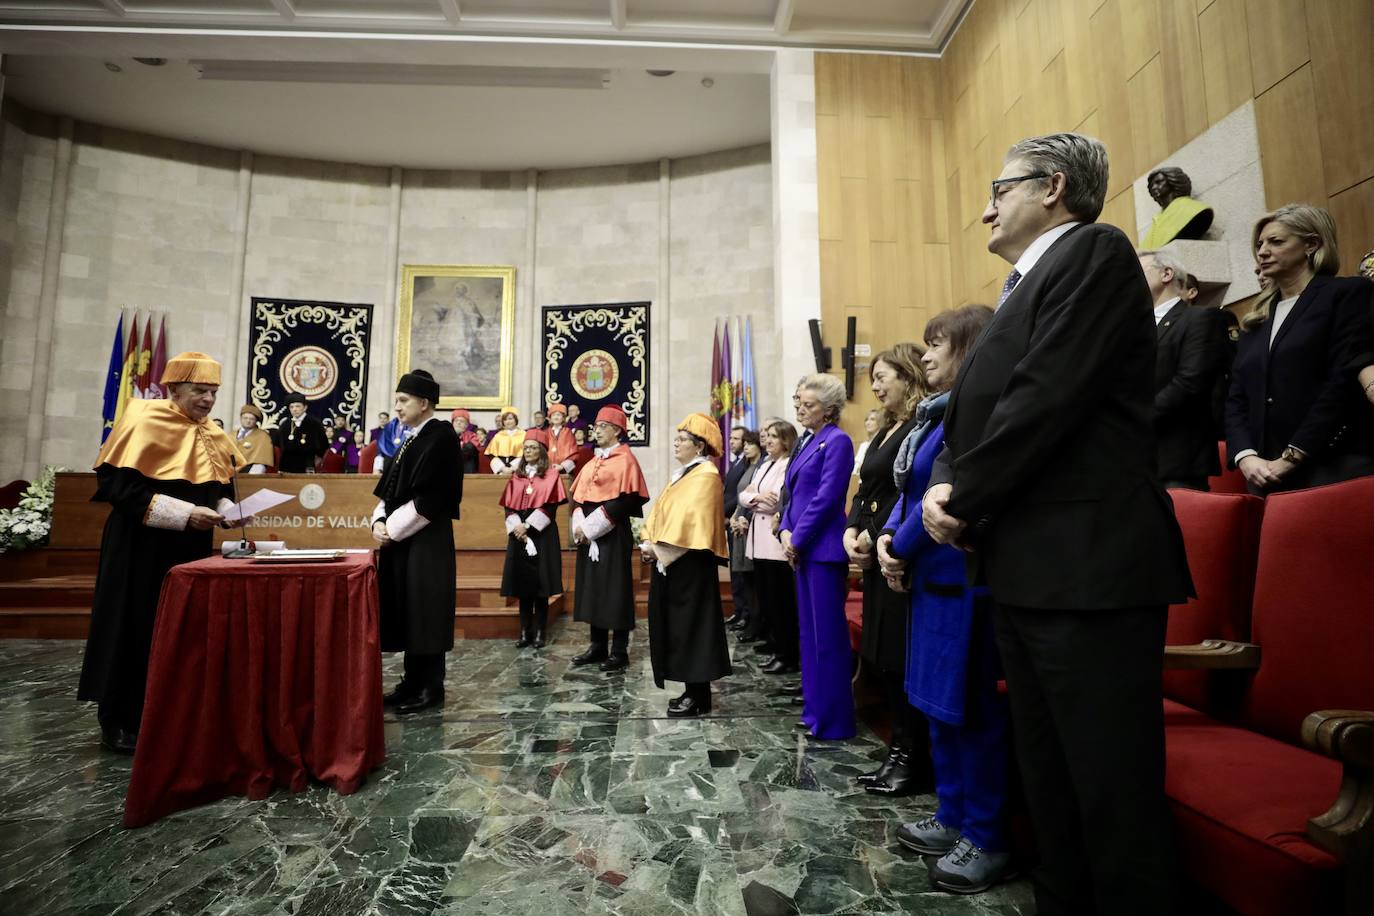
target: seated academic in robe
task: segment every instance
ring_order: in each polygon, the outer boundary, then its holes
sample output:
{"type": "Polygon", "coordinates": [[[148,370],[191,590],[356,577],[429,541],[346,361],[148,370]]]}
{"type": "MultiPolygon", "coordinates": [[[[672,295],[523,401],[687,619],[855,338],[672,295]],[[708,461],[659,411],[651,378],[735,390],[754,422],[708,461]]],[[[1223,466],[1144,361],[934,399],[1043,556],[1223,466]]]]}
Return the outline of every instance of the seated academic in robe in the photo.
{"type": "Polygon", "coordinates": [[[243,406],[240,411],[240,428],[236,434],[236,443],[248,464],[245,473],[255,474],[264,473],[274,470],[275,460],[273,445],[269,434],[261,427],[263,412],[255,405],[250,403],[243,406]]]}
{"type": "Polygon", "coordinates": [[[628,421],[621,407],[608,405],[599,410],[593,430],[597,446],[595,457],[584,466],[573,483],[571,531],[577,551],[574,620],[590,624],[590,643],[588,649],[571,660],[575,667],[599,662],[603,672],[627,668],[629,632],[635,627],[635,606],[630,559],[634,543],[630,527],[630,517],[639,516],[648,498],[647,485],[631,449],[621,441],[628,421]]]}
{"type": "Polygon", "coordinates": [[[690,414],[678,425],[673,448],[679,467],[654,504],[641,533],[641,552],[655,567],[650,588],[648,614],[651,660],[656,687],[663,688],[665,679],[684,682],[686,690],[667,705],[667,716],[676,718],[700,716],[711,711],[710,681],[732,674],[721,603],[718,568],[729,555],[722,519],[724,502],[722,480],[711,459],[721,454],[722,440],[718,424],[703,413],[690,414]]]}
{"type": "Polygon", "coordinates": [[[506,510],[507,549],[501,585],[501,595],[519,598],[521,633],[516,648],[544,648],[549,597],[563,593],[561,545],[556,519],[557,507],[568,500],[558,469],[551,465],[546,444],[550,434],[545,429],[527,430],[520,465],[509,480],[499,502],[506,510]]]}
{"type": "Polygon", "coordinates": [[[495,474],[511,474],[521,454],[521,449],[525,436],[525,431],[519,427],[519,414],[513,406],[505,406],[498,417],[499,428],[491,434],[485,452],[491,461],[491,471],[495,474]]]}
{"type": "Polygon", "coordinates": [[[413,431],[389,461],[373,494],[380,500],[372,515],[373,538],[379,544],[378,579],[381,651],[405,651],[403,680],[384,699],[384,705],[404,715],[443,704],[445,653],[453,647],[456,591],[456,570],[451,520],[458,519],[463,484],[458,436],[450,424],[435,417],[434,408],[440,397],[439,385],[426,370],[411,370],[397,384],[394,406],[397,420],[413,431]]]}
{"type": "Polygon", "coordinates": [[[90,624],[77,698],[98,702],[103,748],[132,755],[141,721],[145,683],[159,596],[164,576],[174,566],[212,554],[212,528],[223,521],[223,513],[232,503],[231,478],[247,463],[232,439],[209,419],[220,385],[221,365],[206,354],[186,351],[169,361],[160,382],[168,391],[167,400],[130,400],[96,459],[97,492],[92,500],[112,505],[104,528],[90,624]]]}
{"type": "Polygon", "coordinates": [[[450,416],[450,422],[459,437],[463,469],[464,474],[478,473],[479,456],[483,447],[482,441],[479,430],[472,425],[470,411],[461,408],[453,410],[450,416]]]}

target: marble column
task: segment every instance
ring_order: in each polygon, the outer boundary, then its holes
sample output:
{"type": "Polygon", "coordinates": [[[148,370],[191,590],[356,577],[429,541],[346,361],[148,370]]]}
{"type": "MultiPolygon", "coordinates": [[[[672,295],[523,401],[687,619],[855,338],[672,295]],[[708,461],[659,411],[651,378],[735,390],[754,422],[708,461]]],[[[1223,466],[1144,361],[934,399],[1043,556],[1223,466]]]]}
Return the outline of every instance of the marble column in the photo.
{"type": "Polygon", "coordinates": [[[779,49],[775,54],[771,77],[771,123],[773,184],[774,326],[781,347],[772,380],[759,376],[759,416],[778,415],[791,418],[790,395],[799,377],[815,370],[806,321],[821,318],[819,222],[815,106],[814,51],[798,49],[779,49]]]}
{"type": "Polygon", "coordinates": [[[513,400],[524,419],[534,410],[543,408],[543,385],[542,320],[539,305],[535,299],[535,282],[537,249],[538,173],[536,169],[527,169],[525,173],[526,213],[526,240],[524,265],[517,269],[516,282],[515,335],[516,344],[513,354],[513,400]]]}
{"type": "Polygon", "coordinates": [[[400,280],[399,261],[403,181],[404,177],[402,168],[392,166],[389,175],[390,206],[387,248],[387,282],[384,287],[385,295],[380,313],[385,316],[387,327],[374,326],[368,389],[360,418],[365,429],[370,426],[369,409],[374,413],[384,410],[390,413],[395,384],[400,380],[394,358],[399,344],[398,297],[400,280]],[[378,354],[378,343],[382,343],[383,351],[378,354]]]}
{"type": "Polygon", "coordinates": [[[38,311],[38,324],[35,335],[32,381],[29,398],[23,472],[25,479],[34,480],[41,469],[48,393],[51,382],[51,364],[54,352],[53,331],[58,303],[61,254],[72,158],[74,125],[71,118],[64,117],[59,120],[55,163],[49,210],[38,311]]]}
{"type": "Polygon", "coordinates": [[[251,316],[248,312],[244,298],[245,274],[254,160],[252,151],[240,151],[235,214],[234,244],[229,302],[231,319],[229,325],[234,331],[228,338],[225,352],[217,355],[224,367],[223,380],[228,384],[222,386],[220,397],[221,407],[228,401],[234,401],[227,406],[230,429],[238,422],[237,409],[247,401],[249,366],[253,355],[248,351],[251,316]]]}

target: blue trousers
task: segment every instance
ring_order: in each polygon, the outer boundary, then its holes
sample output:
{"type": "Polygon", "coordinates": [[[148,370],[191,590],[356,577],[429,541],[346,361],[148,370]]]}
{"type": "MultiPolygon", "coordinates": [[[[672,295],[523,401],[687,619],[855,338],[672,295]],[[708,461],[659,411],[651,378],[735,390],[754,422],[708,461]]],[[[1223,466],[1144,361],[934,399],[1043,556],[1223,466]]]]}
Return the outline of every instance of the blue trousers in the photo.
{"type": "Polygon", "coordinates": [[[847,588],[847,563],[815,562],[802,560],[795,571],[800,638],[803,705],[802,719],[816,737],[831,740],[850,739],[857,733],[851,683],[852,662],[848,628],[844,613],[844,606],[847,588]]]}
{"type": "Polygon", "coordinates": [[[930,744],[938,805],[936,816],[944,825],[958,830],[978,847],[990,852],[1005,852],[1009,850],[1006,823],[1009,752],[1009,717],[1005,698],[997,696],[996,681],[968,685],[964,725],[954,725],[929,717],[930,744]]]}

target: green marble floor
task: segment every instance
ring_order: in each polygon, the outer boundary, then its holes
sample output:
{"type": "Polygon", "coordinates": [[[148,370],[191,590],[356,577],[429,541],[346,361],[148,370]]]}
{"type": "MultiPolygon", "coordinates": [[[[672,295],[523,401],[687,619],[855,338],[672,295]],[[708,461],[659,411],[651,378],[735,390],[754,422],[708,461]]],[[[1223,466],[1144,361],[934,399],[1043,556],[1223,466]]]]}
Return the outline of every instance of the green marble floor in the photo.
{"type": "MultiPolygon", "coordinates": [[[[1015,881],[973,898],[932,891],[921,859],[894,843],[897,825],[931,811],[932,797],[880,800],[858,790],[851,778],[881,756],[883,747],[866,728],[854,742],[819,743],[795,732],[796,709],[746,651],[736,650],[736,675],[718,685],[713,716],[690,721],[663,718],[666,700],[677,693],[654,688],[645,652],[632,649],[631,669],[612,675],[570,667],[579,627],[564,626],[562,640],[539,653],[495,641],[462,641],[449,657],[446,706],[440,711],[386,723],[388,760],[354,796],[315,787],[296,795],[282,790],[261,802],[232,799],[178,814],[136,831],[119,826],[130,761],[98,749],[93,707],[74,701],[81,656],[80,642],[0,641],[0,914],[27,914],[536,914],[881,914],[1027,914],[1034,912],[1028,883],[1015,881]]],[[[386,682],[396,680],[400,658],[386,658],[386,682]]]]}

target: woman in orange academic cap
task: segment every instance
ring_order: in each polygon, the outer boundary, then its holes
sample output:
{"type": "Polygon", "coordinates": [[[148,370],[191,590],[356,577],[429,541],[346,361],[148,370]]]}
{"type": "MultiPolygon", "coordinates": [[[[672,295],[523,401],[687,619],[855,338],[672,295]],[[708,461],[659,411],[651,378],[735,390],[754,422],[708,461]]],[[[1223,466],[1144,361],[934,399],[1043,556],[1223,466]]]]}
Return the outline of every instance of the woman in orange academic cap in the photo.
{"type": "Polygon", "coordinates": [[[680,466],[654,504],[642,530],[640,547],[644,557],[655,565],[649,596],[648,621],[651,660],[655,683],[661,689],[666,679],[684,682],[685,692],[667,705],[668,717],[693,717],[711,712],[710,682],[731,673],[717,570],[729,556],[723,521],[723,484],[712,459],[721,454],[722,440],[718,424],[704,414],[694,412],[678,424],[673,453],[680,466]]]}

